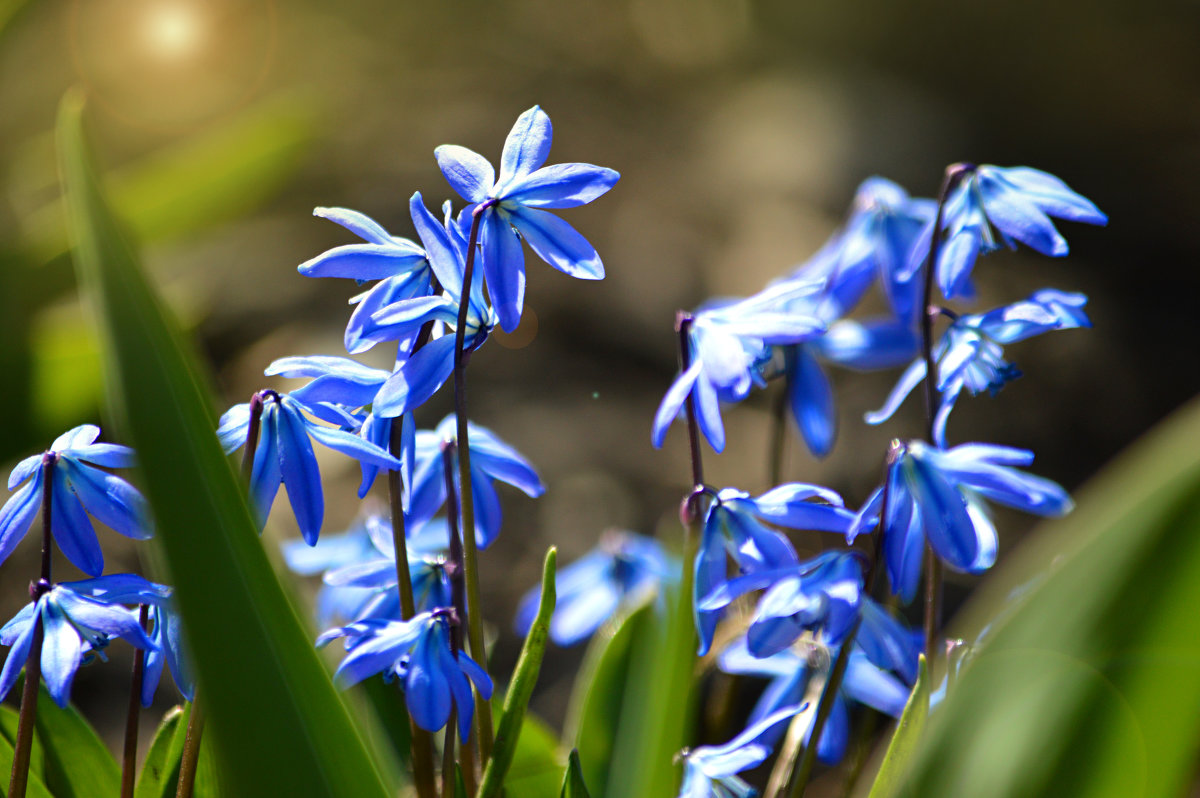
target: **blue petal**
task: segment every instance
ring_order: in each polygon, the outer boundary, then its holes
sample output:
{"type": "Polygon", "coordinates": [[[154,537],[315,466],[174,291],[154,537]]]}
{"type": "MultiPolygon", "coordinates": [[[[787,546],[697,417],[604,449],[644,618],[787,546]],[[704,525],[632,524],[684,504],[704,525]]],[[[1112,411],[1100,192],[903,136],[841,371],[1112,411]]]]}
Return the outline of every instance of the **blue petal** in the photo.
{"type": "Polygon", "coordinates": [[[581,279],[597,280],[604,278],[604,269],[600,258],[593,246],[569,224],[549,212],[522,207],[511,210],[511,221],[537,255],[548,264],[568,275],[581,279]]]}
{"type": "Polygon", "coordinates": [[[493,479],[500,480],[517,488],[529,496],[534,498],[543,495],[545,488],[531,464],[512,447],[505,443],[485,429],[472,425],[470,441],[472,460],[472,468],[478,466],[481,472],[493,479]]]}
{"type": "Polygon", "coordinates": [[[457,145],[443,145],[435,148],[435,157],[444,176],[456,192],[465,200],[472,203],[484,201],[494,185],[495,179],[494,169],[484,157],[473,151],[457,145]]]}
{"type": "Polygon", "coordinates": [[[817,457],[825,457],[832,448],[836,433],[836,409],[831,385],[817,361],[805,347],[799,346],[786,350],[785,355],[789,401],[793,416],[810,451],[817,457]]]}
{"type": "MultiPolygon", "coordinates": [[[[356,354],[367,351],[375,345],[389,339],[389,331],[378,329],[372,318],[375,313],[395,302],[431,294],[430,272],[415,272],[386,278],[358,297],[344,334],[344,346],[349,353],[356,354]]],[[[401,352],[408,352],[416,335],[416,330],[406,335],[396,337],[401,352]]]]}
{"type": "Polygon", "coordinates": [[[886,318],[861,321],[842,320],[832,324],[824,335],[814,341],[814,345],[821,356],[839,365],[860,370],[871,370],[899,366],[917,354],[919,341],[909,322],[886,318]]]}
{"type": "MultiPolygon", "coordinates": [[[[844,756],[848,744],[849,730],[849,712],[845,700],[839,690],[834,700],[832,710],[821,733],[817,749],[818,761],[827,765],[839,763],[844,756]]],[[[808,732],[811,737],[811,725],[808,732]]]]}
{"type": "Polygon", "coordinates": [[[621,597],[616,585],[610,580],[598,579],[588,592],[572,596],[571,600],[559,602],[552,618],[550,633],[553,640],[561,646],[573,645],[591,636],[597,629],[614,615],[619,605],[621,597]]]}
{"type": "Polygon", "coordinates": [[[62,453],[78,448],[92,444],[100,434],[99,427],[89,424],[84,424],[76,427],[64,433],[54,440],[50,448],[51,451],[62,453]]]}
{"type": "Polygon", "coordinates": [[[73,624],[115,638],[123,639],[136,647],[148,650],[156,649],[156,644],[148,637],[138,621],[136,614],[132,614],[122,606],[105,604],[97,600],[74,594],[71,590],[60,587],[55,596],[55,602],[67,615],[73,624]]]}
{"type": "Polygon", "coordinates": [[[47,602],[42,613],[44,628],[41,657],[41,674],[50,695],[60,707],[65,707],[69,701],[71,684],[82,659],[82,641],[72,624],[52,602],[47,602]]]}
{"type": "Polygon", "coordinates": [[[318,537],[323,518],[324,504],[320,476],[315,456],[308,435],[307,426],[297,409],[282,404],[277,415],[278,437],[277,447],[280,471],[297,523],[306,542],[313,546],[318,537]]]}
{"type": "Polygon", "coordinates": [[[501,524],[501,508],[498,496],[487,475],[481,472],[476,464],[471,462],[471,478],[474,501],[477,544],[481,550],[490,546],[499,533],[501,524]]]}
{"type": "Polygon", "coordinates": [[[90,514],[117,532],[133,539],[143,540],[152,537],[147,505],[143,497],[128,483],[116,476],[63,458],[57,467],[63,470],[72,489],[90,514]]]}
{"type": "Polygon", "coordinates": [[[615,170],[582,163],[562,163],[540,169],[514,184],[510,184],[504,192],[503,200],[518,203],[528,208],[541,208],[560,209],[574,207],[589,203],[609,191],[621,177],[615,170]]]}
{"type": "Polygon", "coordinates": [[[491,699],[493,692],[493,685],[492,681],[485,671],[472,659],[464,652],[460,651],[458,655],[459,666],[475,685],[478,692],[484,699],[491,699]]]}
{"type": "MultiPolygon", "coordinates": [[[[7,697],[27,661],[35,632],[36,623],[28,623],[12,645],[0,675],[0,700],[7,697]]],[[[33,605],[29,605],[32,611],[33,605]]]]}
{"type": "Polygon", "coordinates": [[[982,230],[974,225],[969,225],[956,232],[944,243],[938,256],[937,271],[938,286],[946,298],[964,297],[970,293],[968,278],[978,256],[982,241],[982,230]]]}
{"type": "Polygon", "coordinates": [[[881,424],[892,416],[912,391],[926,376],[926,362],[922,359],[917,359],[912,362],[902,375],[880,409],[863,414],[866,423],[874,425],[881,424]]]}
{"type": "Polygon", "coordinates": [[[366,215],[350,209],[331,207],[318,207],[313,210],[313,216],[327,219],[338,224],[369,242],[379,244],[390,244],[393,239],[382,226],[366,215]]]}
{"type": "Polygon", "coordinates": [[[979,180],[988,219],[997,229],[1043,254],[1054,256],[1065,256],[1068,252],[1067,241],[1058,232],[1049,218],[1035,205],[1020,193],[981,173],[979,180]]]}
{"type": "Polygon", "coordinates": [[[7,487],[11,491],[18,485],[26,480],[41,468],[43,461],[43,454],[39,453],[25,458],[18,463],[10,474],[7,487]]]}
{"type": "Polygon", "coordinates": [[[329,277],[361,280],[379,280],[422,269],[426,261],[425,253],[412,242],[401,238],[386,244],[352,244],[335,247],[299,265],[297,269],[300,274],[311,277],[329,277]]]}
{"type": "Polygon", "coordinates": [[[680,374],[671,385],[660,404],[655,416],[652,428],[652,443],[655,448],[661,448],[663,444],[669,426],[679,414],[700,375],[703,365],[698,359],[687,371],[680,374]]]}
{"type": "Polygon", "coordinates": [[[506,189],[515,181],[528,175],[542,166],[547,158],[551,147],[552,137],[552,127],[549,117],[540,107],[535,105],[520,115],[507,137],[502,151],[499,188],[506,189]]]}
{"type": "Polygon", "coordinates": [[[924,448],[914,451],[917,444],[912,444],[901,466],[907,486],[913,496],[921,516],[926,537],[936,552],[953,567],[963,571],[971,567],[978,553],[978,544],[972,520],[968,514],[964,497],[946,478],[939,469],[923,456],[924,448]]]}
{"type": "Polygon", "coordinates": [[[27,533],[37,514],[41,503],[42,481],[42,473],[40,469],[35,471],[33,480],[12,495],[0,510],[0,563],[6,560],[27,533]]]}
{"type": "Polygon", "coordinates": [[[894,717],[899,717],[902,712],[910,694],[909,688],[890,674],[867,661],[867,657],[857,654],[852,654],[848,663],[842,686],[843,690],[848,697],[894,717]]]}
{"type": "Polygon", "coordinates": [[[719,453],[723,451],[725,444],[725,432],[720,414],[719,401],[716,391],[710,382],[702,378],[696,381],[693,396],[696,405],[697,421],[699,427],[714,450],[719,453]]]}
{"type": "Polygon", "coordinates": [[[512,227],[511,217],[500,208],[492,208],[484,213],[480,229],[481,248],[480,253],[488,294],[503,330],[511,333],[518,326],[522,312],[525,287],[524,253],[518,236],[512,227]]]}
{"type": "Polygon", "coordinates": [[[358,436],[344,430],[305,422],[308,435],[325,446],[362,462],[391,470],[400,469],[401,462],[382,448],[358,436]]]}
{"type": "Polygon", "coordinates": [[[979,172],[983,175],[1000,177],[1014,186],[1048,215],[1073,221],[1102,225],[1107,224],[1107,217],[1093,203],[1072,190],[1060,179],[1043,171],[1027,167],[1001,168],[981,165],[979,172]]]}
{"type": "Polygon", "coordinates": [[[453,354],[455,339],[454,334],[447,334],[427,344],[406,361],[404,365],[388,379],[380,389],[373,404],[373,412],[381,417],[394,418],[419,407],[435,393],[449,377],[453,370],[453,354]]]}
{"type": "Polygon", "coordinates": [[[93,527],[78,499],[68,488],[64,474],[56,471],[53,484],[51,524],[54,537],[63,553],[75,565],[90,576],[99,576],[103,571],[103,556],[93,527]]]}
{"type": "Polygon", "coordinates": [[[925,537],[921,518],[908,491],[901,486],[902,478],[894,467],[889,476],[891,482],[888,515],[884,528],[884,555],[892,592],[900,596],[903,603],[910,603],[915,597],[921,573],[925,546],[925,537]]]}
{"type": "Polygon", "coordinates": [[[419,727],[428,731],[437,731],[444,727],[448,721],[452,705],[451,686],[438,661],[433,630],[427,630],[417,642],[410,659],[405,684],[406,700],[410,714],[419,727]]]}
{"type": "Polygon", "coordinates": [[[282,482],[282,475],[280,469],[278,447],[279,434],[278,425],[278,403],[272,402],[265,405],[263,409],[259,441],[256,449],[251,478],[250,491],[254,506],[257,512],[260,528],[265,524],[275,497],[282,482]]]}
{"type": "Polygon", "coordinates": [[[250,407],[248,403],[242,403],[232,407],[221,416],[217,433],[218,438],[223,450],[228,455],[245,444],[249,428],[250,412],[250,407]]]}
{"type": "Polygon", "coordinates": [[[461,300],[461,293],[464,265],[446,227],[430,213],[424,203],[420,192],[415,192],[409,202],[410,214],[415,228],[424,245],[432,269],[442,287],[448,291],[456,300],[461,300]]]}

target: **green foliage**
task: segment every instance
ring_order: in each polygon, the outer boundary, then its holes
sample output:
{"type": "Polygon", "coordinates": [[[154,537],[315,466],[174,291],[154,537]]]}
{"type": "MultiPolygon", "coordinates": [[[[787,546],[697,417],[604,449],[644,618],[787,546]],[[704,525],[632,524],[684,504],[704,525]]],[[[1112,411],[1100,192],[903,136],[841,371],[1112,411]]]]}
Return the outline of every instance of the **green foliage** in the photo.
{"type": "Polygon", "coordinates": [[[312,646],[312,637],[279,584],[259,540],[245,494],[213,433],[215,418],[190,351],[182,342],[176,324],[146,281],[135,254],[119,230],[100,188],[84,137],[81,100],[70,94],[62,104],[58,128],[61,163],[78,272],[100,320],[110,405],[121,435],[138,450],[144,488],[157,520],[157,538],[174,583],[209,720],[215,735],[224,780],[235,795],[384,796],[391,792],[312,646]]]}
{"type": "MultiPolygon", "coordinates": [[[[172,798],[176,794],[187,729],[193,707],[190,703],[183,706],[174,707],[165,715],[152,741],[136,785],[135,798],[172,798]]],[[[220,794],[217,765],[212,756],[211,733],[206,732],[201,739],[200,757],[198,761],[193,794],[194,798],[214,798],[220,794]]]]}
{"type": "Polygon", "coordinates": [[[484,771],[478,794],[482,798],[489,798],[499,793],[515,754],[529,700],[537,680],[549,633],[549,626],[556,602],[555,582],[556,568],[556,549],[552,547],[546,552],[539,607],[526,639],[505,698],[504,708],[499,720],[492,755],[484,771]]]}
{"type": "Polygon", "coordinates": [[[905,787],[913,794],[928,798],[944,796],[1115,796],[1184,794],[1193,776],[1200,725],[1200,620],[1200,446],[1200,404],[1193,403],[1117,460],[1080,494],[1077,510],[1067,519],[1044,526],[1028,545],[1014,553],[972,601],[958,634],[971,641],[986,629],[985,640],[932,717],[905,787]]]}
{"type": "Polygon", "coordinates": [[[901,716],[869,795],[869,798],[883,798],[896,794],[898,785],[902,783],[904,775],[919,744],[929,711],[931,683],[927,662],[923,654],[920,656],[918,677],[901,716]]]}
{"type": "MultiPolygon", "coordinates": [[[[19,719],[18,711],[6,705],[0,705],[0,781],[0,790],[6,788],[8,783],[7,779],[12,769],[12,762],[19,719]]],[[[51,795],[44,784],[44,755],[38,735],[35,734],[32,741],[29,777],[26,794],[31,798],[51,795]]],[[[19,683],[23,682],[23,677],[19,677],[19,683]]],[[[20,690],[20,683],[15,689],[20,690]]]]}
{"type": "Polygon", "coordinates": [[[544,722],[532,715],[526,714],[523,721],[520,734],[504,783],[504,793],[511,798],[555,798],[558,794],[563,766],[563,760],[556,735],[544,722]]]}
{"type": "Polygon", "coordinates": [[[572,749],[569,755],[567,768],[564,773],[560,798],[591,798],[584,781],[578,750],[572,749]]]}

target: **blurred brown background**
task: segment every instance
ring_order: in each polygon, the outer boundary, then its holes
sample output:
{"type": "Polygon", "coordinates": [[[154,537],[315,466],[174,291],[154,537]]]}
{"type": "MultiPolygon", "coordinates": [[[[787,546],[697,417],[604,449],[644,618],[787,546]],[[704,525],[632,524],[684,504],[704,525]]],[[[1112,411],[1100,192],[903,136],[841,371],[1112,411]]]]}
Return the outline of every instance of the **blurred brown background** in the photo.
{"type": "MultiPolygon", "coordinates": [[[[978,269],[982,307],[1019,299],[1042,285],[1087,292],[1096,330],[1060,333],[1008,350],[1026,375],[996,397],[961,401],[950,427],[952,441],[985,440],[1037,449],[1036,471],[1073,487],[1195,391],[1194,340],[1200,157],[1200,5],[1194,2],[786,2],[782,0],[600,0],[425,3],[195,0],[100,0],[28,3],[0,1],[0,461],[5,469],[78,422],[102,421],[95,341],[76,298],[58,205],[52,128],[63,90],[83,82],[92,100],[92,124],[116,201],[138,232],[147,264],[211,361],[222,410],[268,383],[260,372],[273,358],[294,354],[339,354],[352,284],[298,277],[295,265],[353,236],[309,214],[319,204],[361,209],[397,235],[411,235],[406,198],[419,189],[431,206],[451,197],[431,154],[442,142],[467,145],[495,161],[515,116],[536,102],[548,111],[557,131],[550,162],[584,160],[618,169],[624,177],[608,197],[563,215],[598,247],[609,274],[602,283],[573,282],[528,255],[527,321],[516,334],[492,342],[471,361],[471,416],[519,448],[537,465],[549,489],[537,502],[504,490],[506,529],[484,559],[484,597],[501,634],[494,666],[506,674],[520,644],[507,629],[516,600],[536,580],[542,549],[554,542],[568,561],[589,548],[609,525],[675,537],[675,508],[688,476],[683,436],[675,430],[661,453],[649,446],[650,419],[675,370],[673,313],[717,294],[745,295],[809,256],[838,225],[859,181],[875,173],[890,177],[918,196],[935,193],[943,166],[955,160],[1032,165],[1057,174],[1111,215],[1108,229],[1062,225],[1073,251],[1065,261],[1004,252],[978,269]]],[[[881,404],[896,374],[837,373],[842,436],[827,462],[814,462],[794,435],[788,443],[787,477],[832,485],[857,506],[873,485],[887,439],[919,430],[918,401],[882,429],[863,426],[860,414],[881,404]]],[[[725,414],[731,445],[706,463],[712,483],[764,490],[771,388],[725,414]]],[[[102,724],[117,729],[127,671],[124,650],[114,646],[113,664],[81,671],[75,697],[102,724]]],[[[325,530],[337,531],[356,516],[356,466],[332,456],[321,459],[329,499],[325,530]]],[[[558,719],[581,650],[552,653],[534,708],[558,719]]],[[[24,601],[38,546],[28,539],[0,572],[0,613],[5,619],[24,601]]],[[[136,569],[145,555],[104,529],[110,571],[136,569]]],[[[273,542],[297,534],[282,506],[266,535],[273,542]]],[[[448,388],[418,418],[430,427],[450,408],[448,388]]],[[[1029,521],[1006,513],[1001,522],[1008,547],[1029,521]]]]}

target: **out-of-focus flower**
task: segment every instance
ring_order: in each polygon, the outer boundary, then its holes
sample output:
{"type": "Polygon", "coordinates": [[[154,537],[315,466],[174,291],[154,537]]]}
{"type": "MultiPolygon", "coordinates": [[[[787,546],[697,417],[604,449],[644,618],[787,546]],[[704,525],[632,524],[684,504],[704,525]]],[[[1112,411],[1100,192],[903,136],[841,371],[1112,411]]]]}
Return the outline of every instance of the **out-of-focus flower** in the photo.
{"type": "Polygon", "coordinates": [[[525,282],[524,256],[521,243],[523,239],[543,261],[570,276],[585,279],[601,279],[604,275],[602,261],[592,245],[570,225],[543,209],[563,209],[587,204],[607,192],[620,179],[617,171],[584,163],[566,163],[543,167],[551,146],[552,128],[549,116],[536,105],[519,116],[504,145],[498,180],[491,164],[481,155],[458,145],[443,145],[434,150],[439,166],[451,186],[462,198],[479,208],[482,264],[489,294],[503,330],[511,333],[519,323],[523,305],[525,282]]]}
{"type": "Polygon", "coordinates": [[[751,724],[731,741],[719,746],[704,746],[684,750],[681,755],[684,761],[684,778],[678,798],[751,798],[758,792],[736,774],[761,764],[770,754],[773,743],[764,743],[765,739],[775,736],[791,718],[804,709],[806,705],[792,705],[778,710],[751,724]]]}
{"type": "Polygon", "coordinates": [[[51,529],[58,546],[73,564],[92,577],[103,572],[104,559],[94,528],[87,513],[121,534],[134,539],[146,539],[152,536],[145,500],[128,482],[95,467],[122,468],[133,466],[135,453],[128,447],[106,443],[94,443],[101,430],[93,425],[81,425],[59,436],[45,453],[31,456],[19,462],[10,474],[7,487],[12,490],[23,482],[29,481],[10,498],[0,511],[0,564],[8,557],[29,530],[42,502],[44,463],[53,461],[51,492],[51,529]]]}

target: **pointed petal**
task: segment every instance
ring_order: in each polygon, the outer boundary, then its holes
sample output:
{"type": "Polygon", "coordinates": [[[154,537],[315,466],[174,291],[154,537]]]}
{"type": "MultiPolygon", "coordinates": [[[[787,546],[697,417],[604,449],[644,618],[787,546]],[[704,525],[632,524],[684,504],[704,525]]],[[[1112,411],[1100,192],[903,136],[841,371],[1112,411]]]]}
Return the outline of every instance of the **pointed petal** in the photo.
{"type": "Polygon", "coordinates": [[[522,178],[538,169],[547,159],[552,143],[552,126],[548,115],[538,106],[534,106],[521,114],[508,135],[502,153],[500,175],[501,188],[507,188],[512,182],[522,178]]]}
{"type": "Polygon", "coordinates": [[[383,227],[366,215],[350,209],[335,207],[318,207],[313,210],[313,216],[327,219],[336,223],[369,242],[377,244],[391,244],[392,238],[383,227]]]}
{"type": "Polygon", "coordinates": [[[484,157],[473,151],[457,145],[443,145],[435,148],[435,157],[444,176],[456,192],[465,200],[472,203],[483,202],[494,185],[495,179],[494,169],[484,157]]]}
{"type": "Polygon", "coordinates": [[[56,473],[53,484],[51,522],[54,537],[64,555],[75,565],[90,576],[99,576],[103,571],[103,556],[93,527],[78,499],[69,489],[61,473],[56,473]]]}
{"type": "Polygon", "coordinates": [[[504,192],[504,200],[518,203],[529,208],[542,208],[559,209],[575,207],[589,203],[609,191],[621,176],[614,170],[583,163],[564,163],[541,168],[516,183],[510,184],[504,192]]]}
{"type": "Polygon", "coordinates": [[[313,424],[305,424],[308,434],[315,440],[327,447],[360,461],[391,470],[399,469],[402,463],[383,449],[359,436],[344,430],[313,424]]]}
{"type": "Polygon", "coordinates": [[[411,219],[423,244],[432,269],[442,287],[451,293],[457,300],[461,298],[461,292],[464,266],[445,226],[432,215],[427,208],[419,191],[415,192],[410,199],[409,205],[411,219]]]}
{"type": "Polygon", "coordinates": [[[352,244],[335,247],[299,265],[296,271],[305,276],[343,278],[359,280],[379,280],[423,269],[426,263],[425,253],[415,244],[405,239],[398,239],[386,244],[352,244]]]}
{"type": "Polygon", "coordinates": [[[45,626],[41,656],[41,674],[50,695],[60,707],[65,707],[69,701],[71,684],[82,660],[82,641],[73,627],[60,610],[48,601],[42,616],[45,626]]]}
{"type": "Polygon", "coordinates": [[[141,494],[128,483],[116,476],[85,465],[74,463],[64,457],[58,465],[66,474],[68,483],[89,513],[118,533],[134,539],[143,540],[152,537],[147,504],[141,494]]]}
{"type": "Polygon", "coordinates": [[[0,510],[0,563],[4,562],[28,532],[40,508],[42,487],[42,471],[35,471],[33,480],[12,495],[0,510]]]}
{"type": "Polygon", "coordinates": [[[570,225],[549,212],[521,207],[511,211],[512,225],[517,228],[535,253],[548,264],[570,276],[582,279],[598,280],[604,277],[604,269],[599,256],[592,245],[570,225]]]}
{"type": "Polygon", "coordinates": [[[311,545],[317,541],[323,518],[324,504],[319,471],[305,423],[298,410],[283,403],[278,411],[278,454],[280,471],[292,509],[303,537],[311,545]]]}
{"type": "Polygon", "coordinates": [[[926,377],[926,362],[922,359],[917,359],[912,362],[902,375],[880,409],[864,414],[864,420],[869,424],[875,425],[880,424],[889,419],[912,391],[926,377]]]}
{"type": "Polygon", "coordinates": [[[447,334],[429,343],[418,351],[380,387],[373,406],[373,412],[382,417],[393,418],[419,407],[435,393],[449,377],[453,370],[453,355],[455,335],[447,334]]]}
{"type": "Polygon", "coordinates": [[[680,374],[671,385],[660,404],[656,412],[652,428],[652,443],[655,448],[661,448],[664,442],[666,433],[670,425],[680,413],[700,374],[703,367],[703,362],[698,360],[685,372],[680,374]]]}
{"type": "Polygon", "coordinates": [[[519,237],[513,229],[509,216],[500,209],[494,208],[486,211],[482,220],[480,233],[482,266],[487,285],[487,290],[503,330],[511,333],[518,326],[522,312],[525,287],[525,277],[524,254],[519,237]]]}
{"type": "Polygon", "coordinates": [[[25,626],[23,630],[13,643],[0,675],[0,700],[7,697],[27,661],[35,632],[36,624],[31,622],[25,626]]]}
{"type": "Polygon", "coordinates": [[[76,427],[60,435],[51,445],[50,451],[63,453],[73,449],[92,444],[100,434],[100,428],[90,424],[84,424],[76,427]]]}
{"type": "Polygon", "coordinates": [[[825,457],[832,448],[836,434],[836,409],[831,385],[816,359],[804,345],[785,350],[788,397],[793,416],[810,451],[817,457],[825,457]]]}

